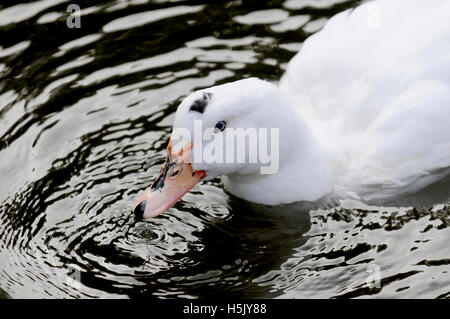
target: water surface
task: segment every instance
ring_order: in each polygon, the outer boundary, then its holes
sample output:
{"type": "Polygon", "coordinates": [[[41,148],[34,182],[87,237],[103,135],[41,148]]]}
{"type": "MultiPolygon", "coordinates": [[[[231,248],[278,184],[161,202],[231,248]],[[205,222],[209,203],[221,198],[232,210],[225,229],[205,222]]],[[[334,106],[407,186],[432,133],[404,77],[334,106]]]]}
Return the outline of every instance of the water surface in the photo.
{"type": "Polygon", "coordinates": [[[197,0],[185,1],[78,1],[81,11],[81,28],[68,29],[66,22],[69,1],[59,0],[23,1],[19,4],[15,1],[1,1],[0,14],[0,298],[108,297],[113,298],[142,297],[166,298],[239,297],[258,298],[405,297],[450,298],[449,249],[450,180],[446,180],[416,194],[379,206],[352,201],[307,204],[303,203],[274,207],[252,204],[232,196],[223,189],[219,180],[203,183],[190,192],[167,213],[147,222],[135,222],[129,208],[135,197],[151,183],[163,162],[175,110],[182,99],[195,90],[251,76],[276,82],[284,72],[286,65],[307,37],[319,30],[332,15],[355,5],[358,1],[226,1],[218,3],[197,0]]]}

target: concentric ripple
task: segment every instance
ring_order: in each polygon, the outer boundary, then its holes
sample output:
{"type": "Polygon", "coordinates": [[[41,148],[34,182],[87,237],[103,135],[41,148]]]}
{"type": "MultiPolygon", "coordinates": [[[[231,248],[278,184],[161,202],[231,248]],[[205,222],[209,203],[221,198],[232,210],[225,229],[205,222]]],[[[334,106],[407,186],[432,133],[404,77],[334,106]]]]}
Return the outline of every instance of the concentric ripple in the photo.
{"type": "Polygon", "coordinates": [[[41,297],[115,298],[138,297],[173,298],[231,297],[272,298],[421,297],[450,298],[449,253],[450,180],[445,180],[421,192],[388,204],[330,200],[317,203],[299,203],[278,207],[252,204],[229,195],[216,180],[197,186],[166,214],[147,222],[135,222],[130,209],[134,197],[151,183],[163,162],[175,110],[182,99],[194,90],[250,76],[276,81],[283,73],[287,63],[308,36],[319,30],[332,15],[355,5],[359,1],[229,1],[223,2],[193,1],[81,1],[81,28],[69,29],[66,23],[69,0],[50,0],[18,3],[10,0],[0,3],[0,211],[0,298],[41,297]]]}

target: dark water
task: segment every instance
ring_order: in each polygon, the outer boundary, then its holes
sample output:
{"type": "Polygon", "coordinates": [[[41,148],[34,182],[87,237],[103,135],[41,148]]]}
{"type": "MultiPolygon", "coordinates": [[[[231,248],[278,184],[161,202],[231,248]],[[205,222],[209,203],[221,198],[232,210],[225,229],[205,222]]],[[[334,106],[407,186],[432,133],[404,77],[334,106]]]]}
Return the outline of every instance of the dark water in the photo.
{"type": "Polygon", "coordinates": [[[386,207],[370,206],[357,202],[302,204],[274,207],[251,204],[225,193],[218,180],[200,185],[188,194],[167,213],[148,222],[135,222],[129,208],[135,196],[150,184],[164,158],[174,113],[182,98],[194,90],[250,76],[277,81],[283,73],[286,64],[308,36],[318,30],[330,16],[358,3],[354,1],[233,1],[214,3],[203,1],[76,1],[81,8],[81,28],[69,29],[66,24],[68,2],[63,0],[24,1],[20,5],[13,1],[1,1],[0,11],[0,298],[41,297],[159,297],[164,298],[233,297],[284,298],[377,297],[450,298],[450,205],[450,180],[445,181],[386,207]]]}

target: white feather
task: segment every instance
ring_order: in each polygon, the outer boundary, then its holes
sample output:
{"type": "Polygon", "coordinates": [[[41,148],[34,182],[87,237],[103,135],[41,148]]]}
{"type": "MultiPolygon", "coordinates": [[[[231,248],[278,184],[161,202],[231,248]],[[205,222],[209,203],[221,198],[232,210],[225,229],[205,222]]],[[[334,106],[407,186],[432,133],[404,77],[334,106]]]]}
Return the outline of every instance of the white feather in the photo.
{"type": "Polygon", "coordinates": [[[363,185],[373,191],[373,186],[378,186],[375,192],[367,196],[382,197],[401,191],[417,189],[433,181],[428,174],[450,166],[450,21],[450,1],[440,0],[429,1],[393,0],[379,0],[365,3],[353,10],[348,10],[333,17],[321,31],[307,39],[299,53],[291,60],[279,85],[304,119],[308,121],[323,145],[330,148],[334,145],[339,145],[342,172],[336,186],[344,191],[363,185]]]}
{"type": "Polygon", "coordinates": [[[201,93],[197,92],[185,100],[177,111],[175,126],[189,127],[195,116],[214,126],[215,121],[230,119],[241,126],[280,127],[282,139],[280,171],[274,175],[262,175],[240,168],[195,165],[194,169],[205,169],[209,176],[227,175],[224,179],[225,186],[236,195],[255,202],[275,204],[304,200],[314,200],[331,193],[352,197],[383,198],[417,190],[437,180],[449,172],[450,163],[450,0],[421,1],[417,0],[376,0],[338,14],[329,20],[323,29],[306,40],[298,53],[290,62],[278,88],[258,79],[248,79],[206,89],[215,94],[204,115],[188,113],[188,104],[201,93]]]}

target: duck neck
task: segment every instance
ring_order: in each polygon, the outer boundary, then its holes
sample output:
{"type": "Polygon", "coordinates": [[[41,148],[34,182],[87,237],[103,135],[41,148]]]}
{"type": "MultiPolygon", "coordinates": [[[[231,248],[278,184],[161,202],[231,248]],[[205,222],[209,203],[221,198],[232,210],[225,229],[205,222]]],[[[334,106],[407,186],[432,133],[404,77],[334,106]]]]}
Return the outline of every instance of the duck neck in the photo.
{"type": "Polygon", "coordinates": [[[299,201],[314,201],[324,196],[332,191],[333,179],[333,174],[330,157],[324,149],[318,142],[308,124],[301,119],[295,114],[290,114],[289,121],[280,127],[279,170],[274,174],[249,173],[243,174],[239,172],[224,176],[222,180],[225,186],[232,194],[250,201],[271,205],[274,205],[299,201]]]}

